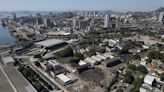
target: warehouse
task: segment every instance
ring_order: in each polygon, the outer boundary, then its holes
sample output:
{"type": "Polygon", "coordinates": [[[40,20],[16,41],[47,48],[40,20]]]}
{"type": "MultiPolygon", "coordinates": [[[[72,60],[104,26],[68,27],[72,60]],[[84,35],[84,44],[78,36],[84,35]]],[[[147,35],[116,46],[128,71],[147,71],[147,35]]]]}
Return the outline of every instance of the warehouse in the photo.
{"type": "Polygon", "coordinates": [[[92,65],[97,65],[99,62],[91,58],[88,57],[83,60],[87,62],[88,62],[92,65]]]}
{"type": "Polygon", "coordinates": [[[121,58],[116,57],[111,59],[110,59],[103,62],[102,61],[102,65],[106,66],[107,67],[111,67],[119,64],[122,63],[120,59],[121,58]]]}
{"type": "Polygon", "coordinates": [[[99,62],[103,61],[102,60],[101,58],[94,56],[91,57],[91,58],[99,62]]]}
{"type": "Polygon", "coordinates": [[[56,39],[49,39],[47,40],[46,40],[38,42],[35,43],[36,46],[41,48],[45,48],[49,50],[52,50],[60,48],[68,44],[62,40],[56,39]]]}
{"type": "Polygon", "coordinates": [[[98,55],[95,56],[98,57],[104,60],[106,60],[108,58],[102,55],[98,54],[98,55]]]}
{"type": "Polygon", "coordinates": [[[74,80],[73,80],[66,75],[64,74],[60,74],[56,76],[62,83],[64,85],[68,85],[74,82],[74,80]]]}

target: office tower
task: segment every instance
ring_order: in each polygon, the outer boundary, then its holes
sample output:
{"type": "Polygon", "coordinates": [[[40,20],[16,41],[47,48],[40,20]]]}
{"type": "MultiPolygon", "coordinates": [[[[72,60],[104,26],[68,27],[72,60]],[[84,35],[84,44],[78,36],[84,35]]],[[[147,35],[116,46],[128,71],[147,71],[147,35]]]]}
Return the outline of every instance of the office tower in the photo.
{"type": "Polygon", "coordinates": [[[48,27],[51,26],[51,22],[49,18],[44,18],[43,23],[44,21],[44,26],[48,27]]]}
{"type": "Polygon", "coordinates": [[[36,17],[41,17],[42,16],[41,13],[36,13],[36,17]]]}
{"type": "Polygon", "coordinates": [[[158,17],[158,22],[162,22],[164,18],[164,12],[160,12],[159,19],[158,17]]]}
{"type": "Polygon", "coordinates": [[[77,28],[78,26],[78,22],[75,17],[73,20],[73,28],[77,28]]]}
{"type": "Polygon", "coordinates": [[[43,24],[43,19],[42,21],[41,14],[40,13],[36,13],[36,25],[40,25],[43,24]]]}
{"type": "Polygon", "coordinates": [[[13,21],[16,21],[17,18],[15,13],[13,13],[12,16],[13,21]]]}
{"type": "Polygon", "coordinates": [[[109,15],[105,15],[104,22],[104,28],[109,28],[110,26],[110,16],[109,15]]]}

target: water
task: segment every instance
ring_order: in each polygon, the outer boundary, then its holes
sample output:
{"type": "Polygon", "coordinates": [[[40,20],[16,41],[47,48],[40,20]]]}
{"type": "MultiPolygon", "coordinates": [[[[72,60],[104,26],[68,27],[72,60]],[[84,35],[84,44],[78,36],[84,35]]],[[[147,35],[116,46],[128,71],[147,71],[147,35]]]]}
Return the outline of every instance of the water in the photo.
{"type": "Polygon", "coordinates": [[[15,42],[16,40],[10,33],[8,29],[8,27],[2,27],[0,24],[0,43],[1,47],[3,45],[11,44],[15,42]]]}
{"type": "MultiPolygon", "coordinates": [[[[14,43],[16,41],[17,41],[10,33],[8,27],[2,27],[0,24],[0,47],[2,47],[6,45],[14,43]]],[[[33,15],[34,17],[36,13],[16,13],[16,16],[19,17],[33,15]]],[[[0,21],[1,19],[1,18],[5,18],[13,16],[9,13],[7,14],[0,13],[0,21]]],[[[48,13],[41,13],[42,15],[46,15],[48,13]]]]}

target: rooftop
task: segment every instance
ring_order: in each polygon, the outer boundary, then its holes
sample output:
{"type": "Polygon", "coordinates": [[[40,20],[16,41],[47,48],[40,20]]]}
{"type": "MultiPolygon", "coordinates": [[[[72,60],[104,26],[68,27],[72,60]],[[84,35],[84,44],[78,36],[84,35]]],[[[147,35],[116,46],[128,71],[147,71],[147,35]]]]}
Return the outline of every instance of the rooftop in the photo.
{"type": "Polygon", "coordinates": [[[154,77],[150,75],[146,75],[144,79],[144,83],[148,83],[146,84],[152,85],[155,79],[154,77]]]}
{"type": "Polygon", "coordinates": [[[71,79],[65,75],[64,74],[60,74],[56,76],[58,77],[56,78],[58,78],[65,83],[69,82],[70,80],[71,82],[71,79]]]}
{"type": "Polygon", "coordinates": [[[4,63],[6,64],[15,62],[16,61],[12,58],[14,57],[8,56],[4,57],[2,57],[4,63]]]}
{"type": "MultiPolygon", "coordinates": [[[[3,66],[3,69],[5,73],[7,78],[11,81],[11,86],[12,84],[17,91],[18,92],[37,92],[33,86],[28,82],[20,72],[17,72],[19,71],[15,69],[14,66],[10,65],[7,65],[3,66]]],[[[7,91],[10,92],[15,92],[13,91],[7,91]]]]}
{"type": "Polygon", "coordinates": [[[35,45],[41,45],[39,46],[49,47],[63,43],[65,42],[63,40],[55,39],[47,39],[49,40],[39,41],[41,42],[36,42],[35,45]]]}
{"type": "Polygon", "coordinates": [[[0,88],[2,92],[15,92],[13,86],[12,88],[11,84],[7,78],[2,68],[0,66],[0,88]]]}

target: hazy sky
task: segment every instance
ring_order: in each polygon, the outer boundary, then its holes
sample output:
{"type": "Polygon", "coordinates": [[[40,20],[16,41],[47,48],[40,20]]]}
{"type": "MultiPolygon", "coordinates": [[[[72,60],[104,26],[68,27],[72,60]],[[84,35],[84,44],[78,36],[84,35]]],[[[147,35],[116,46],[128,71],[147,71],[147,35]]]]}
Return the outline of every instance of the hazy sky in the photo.
{"type": "Polygon", "coordinates": [[[117,11],[148,11],[157,9],[159,7],[164,6],[164,0],[0,0],[0,11],[7,11],[24,10],[46,10],[53,11],[70,10],[104,10],[109,9],[117,11]]]}

